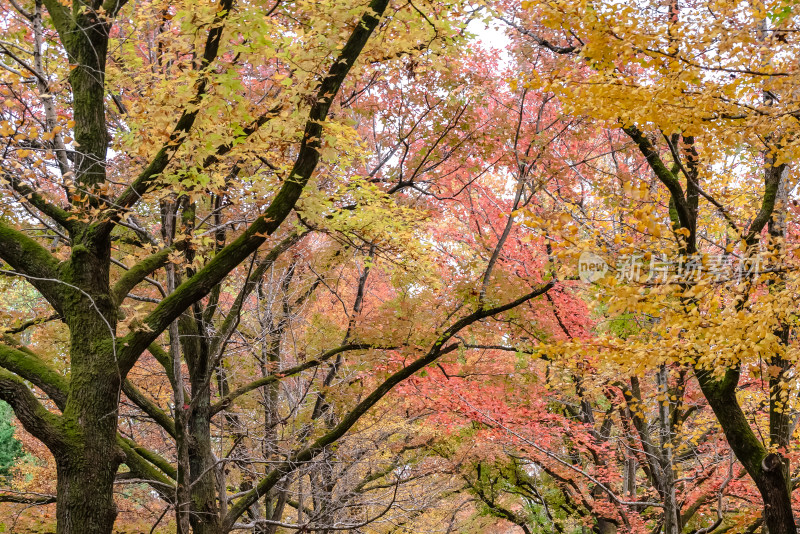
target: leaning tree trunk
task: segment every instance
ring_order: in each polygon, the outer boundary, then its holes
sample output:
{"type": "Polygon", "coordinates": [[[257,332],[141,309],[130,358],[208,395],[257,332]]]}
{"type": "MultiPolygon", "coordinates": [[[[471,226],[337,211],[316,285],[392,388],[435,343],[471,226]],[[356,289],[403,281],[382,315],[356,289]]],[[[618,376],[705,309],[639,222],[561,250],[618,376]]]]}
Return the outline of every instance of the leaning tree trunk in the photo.
{"type": "Polygon", "coordinates": [[[723,379],[714,380],[708,370],[695,370],[698,381],[723,430],[731,448],[755,483],[764,502],[764,523],[770,534],[798,534],[792,511],[790,486],[784,475],[786,461],[780,454],[768,452],[753,432],[736,398],[735,393],[739,377],[738,371],[729,369],[723,379]]]}

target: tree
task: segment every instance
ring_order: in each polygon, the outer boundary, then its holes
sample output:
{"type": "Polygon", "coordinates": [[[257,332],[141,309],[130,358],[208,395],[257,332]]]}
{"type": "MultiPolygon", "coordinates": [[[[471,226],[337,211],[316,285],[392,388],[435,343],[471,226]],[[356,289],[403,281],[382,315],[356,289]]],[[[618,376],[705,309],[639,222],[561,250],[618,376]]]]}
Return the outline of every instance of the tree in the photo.
{"type": "MultiPolygon", "coordinates": [[[[335,477],[330,465],[342,456],[350,471],[365,463],[394,465],[405,456],[351,458],[345,443],[358,450],[357,439],[342,434],[360,419],[352,414],[379,401],[404,376],[423,361],[432,361],[453,351],[457,344],[444,351],[436,348],[437,337],[475,328],[485,312],[491,315],[527,303],[527,297],[491,309],[488,300],[504,302],[503,294],[491,288],[477,314],[463,312],[475,305],[469,279],[488,276],[496,262],[489,261],[482,274],[474,273],[475,259],[471,252],[429,251],[406,237],[431,226],[430,215],[418,216],[408,207],[412,201],[429,212],[433,205],[444,220],[460,212],[466,199],[485,196],[483,177],[497,162],[472,156],[480,170],[463,170],[459,159],[452,169],[453,152],[468,154],[485,141],[481,126],[463,131],[460,126],[472,118],[464,101],[464,79],[450,81],[462,91],[453,103],[422,88],[394,95],[402,105],[385,109],[391,120],[373,118],[368,124],[390,123],[395,113],[404,112],[396,142],[382,128],[375,143],[407,147],[398,169],[378,150],[369,167],[354,172],[373,177],[378,186],[341,192],[334,181],[326,195],[346,201],[335,215],[323,217],[301,208],[302,238],[293,234],[245,271],[243,280],[229,281],[210,306],[199,309],[203,322],[185,324],[168,352],[184,353],[190,377],[184,398],[195,418],[187,420],[188,439],[180,436],[171,418],[128,383],[126,395],[176,440],[177,465],[160,469],[171,479],[186,471],[191,495],[181,499],[189,504],[177,514],[196,530],[230,529],[240,514],[247,513],[252,527],[269,531],[279,524],[283,509],[295,502],[307,528],[341,527],[335,516],[343,498],[350,508],[357,497],[370,498],[362,490],[341,494],[346,478],[335,477]],[[226,514],[225,480],[236,481],[243,499],[226,514]],[[198,361],[217,373],[217,390],[212,393],[208,376],[192,379],[198,361]],[[343,368],[373,367],[351,388],[352,380],[338,377],[343,368]],[[253,414],[241,407],[255,391],[262,396],[263,414],[253,414]],[[309,484],[313,502],[303,505],[303,498],[286,498],[301,482],[309,484]],[[256,376],[242,382],[244,352],[253,354],[256,376]],[[401,198],[401,207],[386,206],[387,193],[401,198]],[[326,292],[343,306],[345,314],[327,304],[326,292]],[[220,435],[212,435],[213,417],[224,422],[220,435]],[[348,395],[365,401],[354,406],[342,389],[355,390],[348,395]],[[445,128],[430,115],[447,117],[451,113],[445,128]],[[223,301],[229,287],[236,295],[229,304],[223,301]],[[199,404],[210,404],[204,413],[195,413],[199,404]],[[343,339],[339,347],[331,345],[331,337],[343,339]],[[214,443],[231,443],[214,452],[214,443]],[[277,467],[261,471],[259,463],[277,467]],[[361,320],[368,313],[375,317],[367,322],[361,320]],[[294,459],[300,454],[307,458],[302,463],[294,459]],[[413,363],[397,367],[404,358],[413,363]],[[452,200],[445,192],[455,190],[452,200]]],[[[181,370],[166,364],[167,378],[177,392],[181,370]]],[[[489,247],[489,256],[505,254],[506,238],[489,247]]],[[[550,288],[534,272],[533,296],[550,288]]],[[[393,475],[386,467],[370,467],[371,477],[393,475]]],[[[518,272],[516,281],[531,285],[530,272],[518,272]]],[[[168,361],[167,350],[150,347],[159,360],[168,361]]],[[[363,113],[377,114],[370,101],[363,113]]],[[[366,90],[386,99],[393,94],[366,90]]],[[[476,86],[477,99],[487,88],[476,86]]],[[[398,500],[408,491],[399,486],[398,500]]],[[[343,524],[364,523],[363,517],[343,524]]]]}
{"type": "MultiPolygon", "coordinates": [[[[24,427],[49,447],[56,459],[58,470],[58,532],[110,532],[116,515],[111,489],[119,462],[135,465],[143,459],[117,440],[117,412],[122,383],[144,350],[181,315],[264,243],[290,213],[319,161],[324,126],[332,101],[380,21],[388,2],[379,0],[367,6],[353,6],[356,12],[333,24],[347,28],[338,54],[321,53],[319,69],[323,74],[309,79],[308,102],[291,110],[304,116],[301,139],[290,173],[257,220],[135,326],[118,336],[119,308],[128,293],[182,245],[165,245],[122,275],[112,276],[112,247],[123,227],[121,223],[145,195],[169,187],[164,173],[198,123],[202,123],[201,105],[224,74],[216,70],[222,53],[243,34],[226,24],[244,24],[248,14],[269,17],[273,13],[241,8],[226,0],[191,18],[178,16],[200,40],[196,49],[193,42],[172,69],[182,72],[188,95],[180,111],[172,113],[161,147],[147,157],[137,174],[124,176],[121,184],[108,155],[110,137],[106,105],[109,46],[125,2],[75,2],[69,7],[57,2],[5,6],[5,16],[23,37],[33,34],[31,54],[27,57],[6,53],[17,65],[6,69],[3,135],[9,139],[2,175],[10,193],[18,200],[18,212],[8,213],[0,226],[0,256],[9,265],[3,272],[24,278],[40,292],[70,329],[70,373],[67,379],[26,348],[7,339],[0,349],[4,370],[0,378],[0,396],[11,404],[24,427]],[[40,220],[47,233],[68,243],[58,256],[14,226],[40,220]],[[35,398],[24,379],[41,389],[57,404],[61,414],[50,412],[35,398]],[[60,87],[46,67],[52,60],[67,78],[60,87]],[[54,41],[53,30],[57,33],[58,46],[49,47],[45,64],[43,41],[54,41]],[[29,75],[38,85],[34,92],[24,83],[29,75]],[[32,217],[22,213],[23,209],[37,210],[32,217]],[[54,184],[54,188],[42,188],[38,182],[54,184]]],[[[217,161],[259,130],[276,112],[262,107],[234,133],[227,133],[206,157],[217,161]]],[[[173,17],[181,7],[164,6],[164,21],[173,17]]],[[[229,67],[235,64],[239,57],[225,57],[229,67]]]]}
{"type": "MultiPolygon", "coordinates": [[[[687,262],[711,254],[733,255],[750,264],[766,253],[773,266],[789,260],[784,244],[789,164],[795,157],[796,117],[793,112],[795,68],[786,64],[781,51],[795,46],[782,37],[795,23],[791,8],[777,2],[703,12],[673,1],[654,11],[648,6],[593,5],[590,9],[565,3],[549,5],[525,2],[523,12],[505,11],[501,19],[519,35],[521,49],[532,46],[546,51],[560,67],[551,74],[534,73],[524,82],[553,92],[574,112],[590,117],[607,127],[618,127],[646,165],[649,176],[638,186],[632,176],[618,175],[620,189],[638,205],[638,211],[625,209],[632,232],[599,224],[593,237],[618,254],[647,253],[646,261],[662,251],[666,236],[672,236],[671,260],[687,262]],[[744,203],[728,201],[741,184],[728,177],[736,173],[750,184],[744,203]]],[[[721,294],[708,291],[713,281],[679,281],[652,289],[648,286],[622,289],[614,311],[653,317],[653,325],[640,331],[640,340],[648,339],[649,349],[622,353],[642,363],[655,347],[680,346],[681,350],[663,352],[667,364],[691,368],[733,450],[762,494],[765,522],[771,533],[796,532],[792,511],[788,461],[783,453],[790,437],[784,389],[792,364],[788,338],[792,320],[784,314],[782,291],[793,277],[760,272],[744,285],[729,284],[721,294]],[[769,381],[769,440],[763,444],[742,410],[736,391],[743,371],[762,357],[774,369],[769,381]],[[747,348],[730,344],[725,340],[745,336],[756,323],[763,336],[747,348]],[[764,306],[774,314],[775,321],[756,311],[764,306]]],[[[584,203],[576,216],[581,223],[592,219],[584,203]]],[[[612,148],[616,166],[619,146],[612,148]]]]}
{"type": "MultiPolygon", "coordinates": [[[[284,376],[273,372],[226,394],[215,407],[210,406],[210,383],[241,306],[273,260],[298,239],[291,232],[275,235],[294,209],[301,224],[319,225],[335,207],[320,194],[298,202],[307,184],[324,193],[337,165],[353,160],[346,122],[335,102],[351,69],[373,77],[450,37],[449,22],[440,18],[435,26],[415,5],[393,7],[393,16],[381,19],[389,3],[381,0],[363,5],[277,4],[268,9],[224,1],[213,6],[153,4],[140,11],[129,11],[123,2],[21,5],[14,3],[5,12],[23,55],[7,50],[3,135],[9,139],[2,175],[14,201],[0,227],[0,256],[8,265],[2,273],[30,282],[69,329],[67,377],[9,333],[0,349],[0,395],[10,403],[23,426],[52,451],[58,471],[57,510],[58,532],[111,532],[116,513],[111,491],[121,462],[127,464],[127,476],[150,482],[176,509],[179,530],[228,531],[264,495],[300,465],[310,461],[342,437],[397,384],[460,345],[454,339],[467,327],[523,304],[549,290],[553,283],[528,275],[523,292],[504,299],[484,289],[479,300],[462,298],[437,329],[408,349],[406,365],[392,364],[366,395],[338,418],[325,417],[327,431],[302,441],[232,503],[214,501],[213,463],[208,450],[210,418],[242,395],[284,376]],[[177,466],[119,434],[118,415],[122,393],[176,439],[177,466]],[[173,385],[173,418],[142,394],[126,378],[148,350],[163,366],[173,385]],[[267,241],[272,247],[252,274],[243,276],[238,299],[214,333],[210,322],[226,300],[219,284],[235,270],[250,271],[247,261],[267,241]],[[376,29],[389,40],[408,19],[425,29],[388,47],[369,41],[376,29]],[[257,215],[229,244],[223,229],[238,226],[236,205],[252,203],[257,215]],[[131,292],[146,282],[160,290],[159,299],[131,292]],[[46,394],[58,410],[47,408],[25,381],[46,394]],[[182,357],[188,363],[188,392],[184,392],[182,357]],[[161,20],[157,28],[143,22],[156,12],[161,20]],[[155,343],[163,333],[168,334],[168,351],[155,343]],[[233,181],[248,171],[247,188],[233,181]],[[265,96],[254,103],[243,97],[255,92],[265,96]],[[314,174],[326,166],[330,175],[314,174]],[[285,43],[290,32],[299,38],[285,43]],[[28,86],[29,73],[37,90],[28,86]],[[272,60],[262,65],[262,53],[272,60]]],[[[344,350],[365,350],[376,344],[351,344],[325,351],[318,361],[303,361],[291,375],[334,358],[327,375],[335,377],[344,350]]],[[[481,271],[486,285],[492,278],[494,260],[481,271]]],[[[346,174],[347,186],[356,191],[364,182],[346,174]]],[[[325,394],[318,395],[322,415],[331,412],[325,394]]],[[[354,76],[353,92],[342,99],[358,98],[360,76],[354,76]]],[[[447,159],[432,151],[424,160],[447,159]]]]}
{"type": "Polygon", "coordinates": [[[3,141],[0,267],[4,285],[29,296],[34,306],[4,303],[0,344],[0,398],[9,403],[23,428],[52,451],[57,473],[58,532],[109,532],[114,528],[114,484],[146,482],[175,514],[178,532],[276,531],[282,524],[323,532],[394,516],[399,500],[421,510],[438,497],[413,501],[415,485],[438,479],[431,443],[408,436],[427,422],[452,418],[465,434],[475,430],[483,452],[440,476],[458,472],[470,495],[487,511],[529,530],[533,520],[558,528],[583,515],[598,532],[659,528],[669,534],[692,528],[706,533],[731,526],[727,496],[758,489],[770,534],[795,532],[791,508],[795,361],[796,230],[790,205],[796,143],[794,12],[783,0],[746,5],[494,2],[479,8],[467,3],[311,2],[269,3],[154,1],[132,6],[121,0],[13,0],[0,8],[6,36],[0,43],[0,135],[3,141]],[[477,49],[465,28],[480,12],[504,25],[511,39],[506,63],[477,49]],[[574,284],[571,263],[588,250],[617,265],[596,287],[574,284]],[[743,470],[722,453],[714,430],[694,436],[683,426],[709,417],[701,393],[743,470]],[[708,270],[712,255],[737,263],[741,271],[719,268],[712,277],[684,275],[708,270]],[[521,371],[528,391],[551,400],[532,407],[515,393],[521,371]],[[560,434],[531,422],[538,417],[558,426],[560,434]],[[559,385],[555,395],[540,384],[559,385]],[[48,342],[31,343],[43,331],[48,342]]]}

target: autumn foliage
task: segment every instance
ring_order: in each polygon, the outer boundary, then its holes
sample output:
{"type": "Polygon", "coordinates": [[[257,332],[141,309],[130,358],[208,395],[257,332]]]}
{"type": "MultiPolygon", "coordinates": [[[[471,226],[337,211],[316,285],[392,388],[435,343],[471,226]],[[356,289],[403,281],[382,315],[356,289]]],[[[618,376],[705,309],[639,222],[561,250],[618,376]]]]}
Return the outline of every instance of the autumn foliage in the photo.
{"type": "Polygon", "coordinates": [[[1,4],[0,75],[0,401],[0,454],[0,532],[98,533],[487,532],[634,534],[795,533],[800,452],[797,440],[798,205],[796,201],[798,8],[793,2],[659,1],[320,2],[8,0],[1,4]]]}

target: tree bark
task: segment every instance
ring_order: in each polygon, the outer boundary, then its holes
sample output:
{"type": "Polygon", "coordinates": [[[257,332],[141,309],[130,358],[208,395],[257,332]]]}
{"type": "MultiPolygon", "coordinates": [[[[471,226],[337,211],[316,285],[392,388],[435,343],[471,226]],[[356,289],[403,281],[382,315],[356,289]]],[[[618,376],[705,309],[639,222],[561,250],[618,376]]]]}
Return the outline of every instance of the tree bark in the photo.
{"type": "Polygon", "coordinates": [[[779,453],[769,453],[754,434],[735,396],[735,392],[739,377],[738,371],[732,369],[727,371],[724,378],[715,380],[707,370],[695,370],[698,381],[724,432],[731,448],[755,483],[764,502],[764,522],[770,534],[798,534],[792,511],[789,485],[784,475],[786,461],[779,453]]]}
{"type": "Polygon", "coordinates": [[[56,513],[58,534],[106,534],[112,532],[117,512],[113,497],[113,482],[121,459],[116,450],[110,450],[98,442],[97,446],[86,446],[82,449],[57,460],[57,509],[56,513]]]}
{"type": "Polygon", "coordinates": [[[116,312],[111,297],[108,283],[106,258],[99,258],[78,245],[74,250],[68,269],[63,273],[66,282],[82,290],[64,289],[64,311],[70,332],[70,349],[71,365],[70,390],[63,412],[63,447],[52,451],[56,460],[58,477],[57,532],[61,534],[111,533],[116,511],[113,496],[113,484],[117,469],[124,457],[116,442],[118,406],[122,377],[115,361],[116,349],[114,337],[116,312]]]}

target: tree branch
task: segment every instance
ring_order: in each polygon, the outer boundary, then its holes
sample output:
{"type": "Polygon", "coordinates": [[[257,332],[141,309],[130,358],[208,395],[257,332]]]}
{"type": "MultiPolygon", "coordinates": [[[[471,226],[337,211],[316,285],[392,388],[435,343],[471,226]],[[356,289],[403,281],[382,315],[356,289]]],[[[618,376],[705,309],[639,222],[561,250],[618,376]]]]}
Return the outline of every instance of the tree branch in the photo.
{"type": "Polygon", "coordinates": [[[106,213],[107,219],[98,226],[98,235],[105,236],[110,233],[115,223],[122,215],[124,210],[136,204],[145,193],[154,180],[167,166],[174,155],[182,145],[193,127],[209,84],[210,71],[209,67],[216,60],[219,50],[219,46],[226,19],[231,10],[233,0],[220,0],[218,10],[214,20],[211,24],[204,48],[200,70],[201,74],[195,84],[195,94],[182,113],[168,139],[147,166],[126,190],[122,192],[112,204],[112,208],[106,213]]]}
{"type": "Polygon", "coordinates": [[[391,375],[348,413],[337,425],[306,448],[294,454],[275,468],[252,490],[247,493],[232,506],[223,521],[223,526],[229,529],[242,514],[255,502],[275,485],[283,476],[297,468],[298,464],[309,461],[326,447],[339,439],[373,406],[398,384],[444,355],[453,351],[461,345],[457,342],[449,345],[445,344],[462,329],[480,320],[517,307],[531,299],[546,293],[555,283],[551,280],[518,299],[503,305],[488,309],[482,308],[460,319],[442,333],[429,350],[427,354],[391,375]]]}
{"type": "Polygon", "coordinates": [[[166,431],[171,437],[176,438],[175,422],[167,414],[133,385],[128,379],[123,382],[123,391],[128,398],[141,409],[166,431]]]}
{"type": "Polygon", "coordinates": [[[166,476],[147,461],[131,445],[132,443],[118,435],[117,440],[117,444],[122,450],[126,457],[125,463],[133,474],[146,481],[166,502],[174,503],[175,489],[173,482],[166,476]]]}
{"type": "Polygon", "coordinates": [[[636,144],[640,151],[646,159],[650,167],[656,176],[668,189],[674,202],[679,218],[682,227],[694,232],[692,220],[685,196],[679,181],[673,173],[668,169],[659,156],[653,145],[641,131],[635,126],[621,128],[636,144]]]}
{"type": "Polygon", "coordinates": [[[130,291],[154,271],[166,264],[171,253],[178,249],[174,246],[167,247],[153,254],[142,260],[123,274],[114,286],[112,292],[115,303],[119,306],[124,301],[130,291]]]}
{"type": "Polygon", "coordinates": [[[580,47],[575,45],[569,46],[561,46],[555,45],[529,30],[501,16],[499,19],[510,27],[514,29],[521,34],[531,38],[538,44],[557,54],[564,55],[572,54],[580,49],[580,47]]]}
{"type": "Polygon", "coordinates": [[[119,439],[120,440],[134,451],[142,458],[146,459],[150,463],[156,466],[168,476],[174,480],[177,476],[177,471],[168,461],[158,454],[138,444],[132,440],[120,436],[119,439]]]}
{"type": "MultiPolygon", "coordinates": [[[[672,156],[672,159],[687,179],[687,183],[691,184],[697,191],[702,196],[718,210],[729,226],[735,233],[736,236],[740,236],[740,232],[735,222],[725,207],[700,187],[697,180],[698,173],[696,169],[697,162],[690,164],[689,167],[695,167],[695,170],[690,171],[685,167],[680,158],[677,147],[673,144],[669,137],[662,133],[672,156]]],[[[692,147],[696,158],[696,151],[692,145],[692,147]]]]}
{"type": "Polygon", "coordinates": [[[124,374],[130,369],[144,349],[174,320],[186,309],[205,295],[230,272],[258,248],[282,223],[290,213],[317,165],[321,143],[322,125],[327,116],[332,100],[361,52],[388,4],[388,0],[373,0],[359,22],[320,86],[315,103],[310,110],[299,152],[290,176],[284,183],[266,211],[236,240],[224,248],[202,269],[194,276],[187,280],[159,304],[145,320],[146,328],[131,333],[122,340],[124,345],[120,357],[121,370],[124,374]]]}
{"type": "Polygon", "coordinates": [[[277,244],[264,258],[258,262],[257,268],[253,271],[235,300],[211,344],[209,351],[212,363],[220,357],[225,344],[233,333],[238,323],[238,319],[242,306],[267,269],[271,267],[278,258],[282,254],[309,232],[294,232],[277,244]]]}
{"type": "Polygon", "coordinates": [[[38,400],[21,379],[5,370],[0,370],[0,398],[8,403],[13,409],[16,417],[22,424],[25,430],[45,444],[54,453],[64,449],[67,443],[60,427],[60,417],[48,411],[38,400]]]}
{"type": "Polygon", "coordinates": [[[318,357],[307,361],[293,367],[282,370],[244,385],[226,395],[219,401],[211,407],[210,412],[212,416],[227,408],[239,397],[249,392],[279,380],[286,377],[295,375],[307,369],[315,367],[337,355],[348,351],[378,349],[391,349],[396,347],[381,347],[368,344],[347,344],[327,351],[318,357]]]}
{"type": "Polygon", "coordinates": [[[47,365],[40,357],[30,350],[20,345],[8,335],[4,335],[0,344],[0,367],[28,381],[46,393],[61,410],[65,406],[68,388],[68,382],[62,375],[47,365]]]}
{"type": "Polygon", "coordinates": [[[34,505],[42,505],[54,503],[56,502],[56,496],[27,492],[13,492],[10,490],[0,490],[0,502],[34,505]]]}
{"type": "Polygon", "coordinates": [[[12,228],[0,220],[0,258],[21,274],[30,276],[27,280],[47,299],[50,304],[59,314],[63,315],[61,307],[61,287],[58,281],[58,261],[41,245],[23,233],[12,228]]]}
{"type": "Polygon", "coordinates": [[[59,319],[60,319],[60,314],[54,313],[46,317],[40,317],[30,320],[26,321],[18,326],[10,328],[4,331],[0,331],[0,335],[13,334],[18,334],[23,332],[29,328],[59,319]]]}
{"type": "Polygon", "coordinates": [[[71,214],[67,211],[50,202],[37,192],[29,185],[17,179],[12,174],[4,173],[3,177],[5,178],[13,189],[40,211],[52,219],[65,228],[70,229],[73,225],[70,219],[71,214]]]}
{"type": "Polygon", "coordinates": [[[764,194],[761,207],[755,218],[750,225],[745,241],[748,246],[752,246],[760,233],[771,217],[774,210],[778,194],[780,184],[786,165],[781,165],[768,167],[765,173],[764,186],[764,194]]]}

